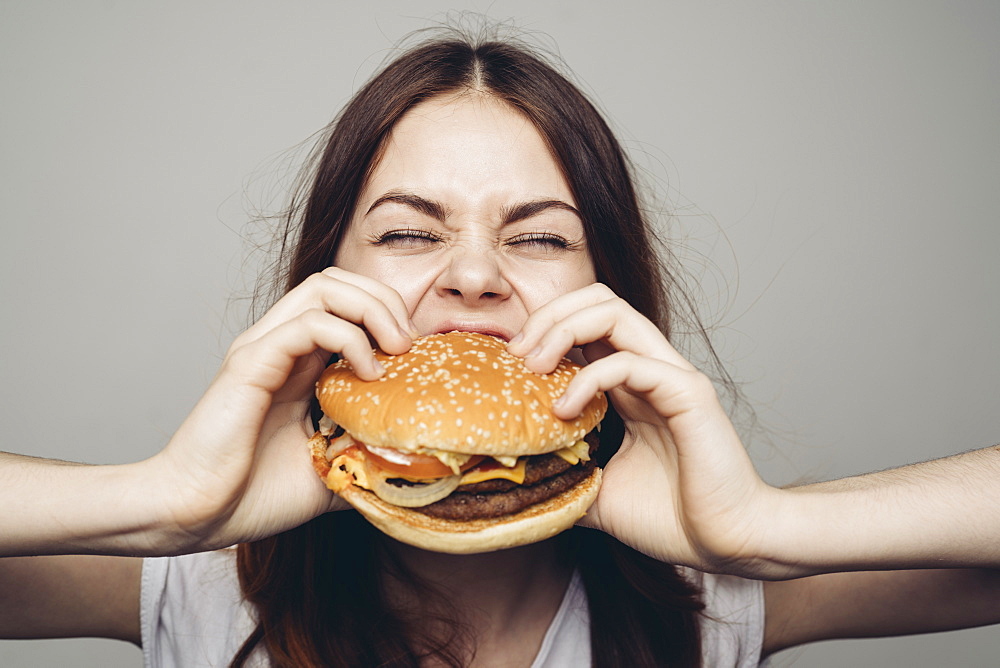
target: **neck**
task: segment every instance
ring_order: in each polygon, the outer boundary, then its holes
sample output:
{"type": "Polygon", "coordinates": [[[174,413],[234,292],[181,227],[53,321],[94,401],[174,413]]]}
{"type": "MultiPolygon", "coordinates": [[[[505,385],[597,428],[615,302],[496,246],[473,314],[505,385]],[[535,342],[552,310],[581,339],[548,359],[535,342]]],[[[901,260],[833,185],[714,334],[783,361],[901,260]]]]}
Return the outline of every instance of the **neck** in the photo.
{"type": "MultiPolygon", "coordinates": [[[[560,558],[555,539],[536,544],[478,555],[452,555],[429,552],[396,542],[389,542],[389,548],[412,574],[441,594],[447,602],[446,609],[433,611],[463,621],[475,643],[477,659],[483,659],[491,647],[526,651],[529,664],[562,600],[572,572],[572,564],[560,558]]],[[[390,578],[387,584],[387,592],[393,605],[418,612],[427,608],[428,600],[412,588],[390,578]]]]}

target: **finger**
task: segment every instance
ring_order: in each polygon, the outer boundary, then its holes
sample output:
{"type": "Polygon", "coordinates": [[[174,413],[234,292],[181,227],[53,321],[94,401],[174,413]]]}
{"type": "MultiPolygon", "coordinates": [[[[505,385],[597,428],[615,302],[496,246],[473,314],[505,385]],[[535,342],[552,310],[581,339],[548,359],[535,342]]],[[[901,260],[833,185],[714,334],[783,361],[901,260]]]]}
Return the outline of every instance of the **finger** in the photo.
{"type": "Polygon", "coordinates": [[[533,371],[541,373],[551,372],[571,347],[596,342],[606,344],[597,348],[606,351],[608,347],[614,350],[627,351],[664,361],[677,356],[657,328],[625,302],[617,298],[593,305],[571,314],[554,324],[542,337],[538,344],[525,358],[526,366],[533,371]]]}
{"type": "Polygon", "coordinates": [[[372,295],[388,308],[402,328],[413,338],[419,335],[419,331],[411,320],[409,311],[401,295],[394,289],[378,280],[365,276],[346,271],[338,267],[329,267],[322,272],[325,275],[344,282],[355,285],[372,295]]]}
{"type": "Polygon", "coordinates": [[[258,336],[310,309],[320,307],[339,317],[361,324],[366,316],[372,321],[391,319],[397,330],[408,335],[409,317],[403,301],[396,291],[373,279],[332,267],[320,273],[313,274],[277,302],[248,332],[251,338],[258,336]]]}
{"type": "Polygon", "coordinates": [[[523,358],[534,350],[543,336],[554,324],[568,315],[591,305],[617,297],[605,284],[595,283],[585,287],[562,295],[543,305],[530,314],[521,329],[508,344],[507,351],[523,358]]]}
{"type": "Polygon", "coordinates": [[[258,322],[238,338],[234,345],[241,346],[258,339],[281,325],[310,310],[319,308],[333,315],[361,326],[370,333],[379,347],[393,355],[407,351],[413,339],[406,309],[401,297],[395,291],[372,279],[331,268],[326,272],[313,275],[276,303],[258,322]]]}
{"type": "Polygon", "coordinates": [[[284,385],[298,360],[318,350],[339,354],[351,364],[358,376],[365,380],[375,380],[385,372],[376,361],[366,334],[360,327],[319,309],[311,309],[276,327],[258,339],[235,349],[224,365],[224,373],[230,374],[243,384],[260,388],[272,394],[284,385]]]}
{"type": "Polygon", "coordinates": [[[553,409],[555,414],[562,419],[575,419],[595,394],[621,387],[634,394],[640,395],[655,408],[657,413],[668,420],[677,416],[718,404],[717,397],[710,380],[699,372],[659,360],[649,358],[626,351],[620,351],[594,362],[581,370],[570,383],[563,395],[554,404],[553,409]]]}
{"type": "MultiPolygon", "coordinates": [[[[670,363],[694,371],[693,366],[671,346],[659,328],[626,302],[606,289],[584,290],[585,295],[566,295],[567,300],[557,299],[538,310],[543,312],[527,326],[524,341],[535,339],[535,346],[525,354],[525,364],[529,369],[538,373],[550,373],[572,347],[584,345],[588,360],[592,361],[608,355],[610,349],[631,352],[670,363]],[[586,346],[597,342],[604,344],[586,346]]],[[[514,353],[531,345],[518,341],[523,344],[514,353]]]]}

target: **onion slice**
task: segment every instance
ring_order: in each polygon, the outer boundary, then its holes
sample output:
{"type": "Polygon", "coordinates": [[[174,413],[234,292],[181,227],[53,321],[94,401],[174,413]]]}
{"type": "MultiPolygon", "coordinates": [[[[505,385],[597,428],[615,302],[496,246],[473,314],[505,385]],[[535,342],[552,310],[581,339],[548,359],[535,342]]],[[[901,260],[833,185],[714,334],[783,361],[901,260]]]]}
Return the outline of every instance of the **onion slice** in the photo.
{"type": "Polygon", "coordinates": [[[459,485],[461,475],[454,475],[439,479],[429,483],[417,483],[401,485],[396,485],[389,482],[385,476],[375,474],[369,476],[369,484],[372,492],[384,501],[397,506],[411,508],[425,506],[440,500],[451,494],[459,485]]]}
{"type": "Polygon", "coordinates": [[[325,455],[327,460],[331,461],[349,447],[356,444],[356,441],[346,432],[338,437],[330,440],[325,455]]]}

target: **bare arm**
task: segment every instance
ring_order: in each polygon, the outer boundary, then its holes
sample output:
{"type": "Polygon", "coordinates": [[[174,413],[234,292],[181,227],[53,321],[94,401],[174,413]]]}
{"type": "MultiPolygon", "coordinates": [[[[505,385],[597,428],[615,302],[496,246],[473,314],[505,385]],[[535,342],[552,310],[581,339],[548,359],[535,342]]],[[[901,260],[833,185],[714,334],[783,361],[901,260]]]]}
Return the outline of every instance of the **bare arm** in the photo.
{"type": "Polygon", "coordinates": [[[766,610],[764,648],[765,655],[793,646],[827,639],[893,636],[944,631],[1000,623],[1000,571],[985,569],[942,569],[929,570],[835,573],[777,582],[768,582],[764,584],[766,610]]]}
{"type": "Polygon", "coordinates": [[[140,644],[139,594],[140,588],[141,560],[137,558],[96,556],[47,556],[43,557],[11,557],[0,560],[0,638],[102,637],[118,639],[140,644]]]}
{"type": "Polygon", "coordinates": [[[139,601],[141,558],[82,555],[60,556],[8,556],[83,552],[138,553],[154,548],[142,534],[154,523],[147,495],[142,494],[144,473],[142,466],[92,466],[0,453],[0,534],[0,638],[105,637],[140,644],[139,601]]]}
{"type": "Polygon", "coordinates": [[[890,636],[941,631],[1000,623],[1000,454],[998,446],[876,473],[792,489],[786,525],[778,524],[782,541],[774,548],[775,554],[796,555],[797,561],[783,563],[794,572],[856,571],[824,574],[765,584],[766,609],[765,652],[770,653],[792,646],[826,639],[890,636]],[[907,568],[915,570],[864,570],[907,568]]]}
{"type": "Polygon", "coordinates": [[[0,556],[82,553],[130,554],[153,553],[157,549],[145,535],[165,520],[152,503],[150,464],[136,464],[109,466],[91,466],[4,453],[0,453],[0,505],[5,509],[0,515],[0,556]]]}
{"type": "Polygon", "coordinates": [[[795,576],[837,571],[959,567],[1000,567],[1000,445],[950,457],[865,475],[785,490],[773,523],[764,542],[764,558],[795,576]]]}

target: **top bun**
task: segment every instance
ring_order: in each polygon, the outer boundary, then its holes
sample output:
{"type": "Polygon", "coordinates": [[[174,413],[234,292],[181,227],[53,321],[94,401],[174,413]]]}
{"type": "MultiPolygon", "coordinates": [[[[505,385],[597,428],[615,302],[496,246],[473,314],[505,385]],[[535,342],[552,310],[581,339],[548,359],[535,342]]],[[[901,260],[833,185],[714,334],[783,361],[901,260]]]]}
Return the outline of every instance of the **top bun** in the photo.
{"type": "Polygon", "coordinates": [[[465,454],[502,455],[531,455],[555,451],[580,439],[600,422],[608,405],[603,393],[595,396],[576,420],[564,421],[552,414],[551,407],[581,367],[564,358],[553,373],[542,375],[527,370],[522,359],[508,353],[504,341],[481,333],[452,332],[418,338],[406,354],[388,355],[378,350],[375,354],[387,371],[377,381],[361,381],[344,359],[325,369],[317,384],[317,396],[323,412],[360,442],[410,451],[423,447],[465,454]]]}

